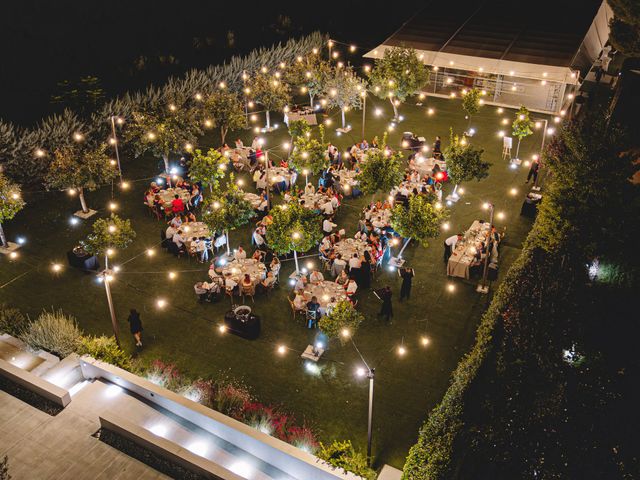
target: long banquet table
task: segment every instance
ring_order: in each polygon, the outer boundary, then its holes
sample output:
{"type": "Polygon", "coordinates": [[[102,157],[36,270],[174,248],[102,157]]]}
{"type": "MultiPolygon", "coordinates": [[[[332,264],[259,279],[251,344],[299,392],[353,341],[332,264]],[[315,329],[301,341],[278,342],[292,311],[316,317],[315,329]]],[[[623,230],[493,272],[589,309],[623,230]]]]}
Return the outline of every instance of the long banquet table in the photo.
{"type": "Polygon", "coordinates": [[[490,225],[487,221],[482,223],[478,220],[475,220],[469,229],[465,233],[464,238],[458,242],[447,264],[447,275],[452,276],[469,279],[469,269],[474,260],[475,252],[476,254],[475,245],[479,242],[484,242],[488,239],[490,232],[490,225]]]}

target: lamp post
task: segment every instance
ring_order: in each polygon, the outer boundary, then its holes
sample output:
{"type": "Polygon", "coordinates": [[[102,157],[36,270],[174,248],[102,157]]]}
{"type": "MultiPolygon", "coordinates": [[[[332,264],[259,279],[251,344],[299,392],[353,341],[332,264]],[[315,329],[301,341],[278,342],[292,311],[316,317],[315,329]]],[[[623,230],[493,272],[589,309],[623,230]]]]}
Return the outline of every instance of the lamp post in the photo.
{"type": "MultiPolygon", "coordinates": [[[[545,122],[544,123],[544,127],[541,145],[540,154],[540,159],[542,158],[542,154],[544,150],[545,143],[548,130],[548,119],[543,119],[539,121],[545,122]]],[[[540,187],[538,185],[538,177],[540,172],[538,170],[538,175],[536,175],[534,181],[533,190],[540,190],[540,187]]],[[[541,168],[542,164],[540,161],[540,166],[541,168]]]]}
{"type": "Polygon", "coordinates": [[[361,95],[363,99],[363,106],[362,127],[362,139],[364,142],[365,136],[365,131],[366,111],[366,100],[367,96],[366,91],[366,90],[361,93],[361,95]]]}
{"type": "Polygon", "coordinates": [[[358,369],[358,376],[365,377],[369,380],[369,389],[368,412],[367,444],[367,460],[369,464],[371,463],[372,445],[372,431],[373,409],[374,390],[375,372],[375,368],[371,368],[365,363],[365,368],[358,369]]]}
{"type": "Polygon", "coordinates": [[[109,269],[108,262],[108,256],[105,252],[105,267],[104,271],[99,274],[103,281],[105,288],[106,295],[111,318],[113,332],[117,345],[120,346],[119,337],[119,328],[116,316],[110,287],[110,283],[113,278],[113,271],[109,269]]]}
{"type": "MultiPolygon", "coordinates": [[[[490,250],[491,240],[490,236],[487,242],[487,251],[485,256],[483,270],[483,274],[481,282],[477,287],[476,292],[484,294],[488,294],[489,290],[489,287],[487,283],[488,266],[488,262],[491,252],[490,250]]],[[[490,209],[490,213],[489,226],[493,225],[494,209],[494,205],[491,203],[486,203],[484,207],[490,209]]]]}
{"type": "Polygon", "coordinates": [[[118,141],[116,133],[115,124],[115,116],[111,115],[111,122],[113,138],[113,143],[116,155],[117,164],[119,173],[120,181],[121,185],[123,183],[123,179],[122,174],[120,160],[119,156],[118,141]]]}

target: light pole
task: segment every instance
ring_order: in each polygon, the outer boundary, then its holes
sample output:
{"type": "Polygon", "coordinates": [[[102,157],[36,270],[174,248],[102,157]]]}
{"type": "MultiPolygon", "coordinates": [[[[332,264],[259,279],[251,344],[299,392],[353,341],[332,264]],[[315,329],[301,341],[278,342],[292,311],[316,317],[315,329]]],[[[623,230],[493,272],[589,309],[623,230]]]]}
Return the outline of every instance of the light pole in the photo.
{"type": "MultiPolygon", "coordinates": [[[[120,181],[121,185],[123,183],[123,179],[122,174],[120,160],[119,156],[118,141],[116,133],[116,129],[115,126],[116,120],[115,116],[111,115],[111,122],[113,138],[113,143],[115,150],[118,169],[119,173],[120,181]]],[[[117,119],[120,121],[120,118],[117,119]]]]}
{"type": "Polygon", "coordinates": [[[366,100],[367,96],[366,91],[366,90],[361,93],[361,95],[363,99],[363,106],[362,127],[362,139],[364,142],[365,136],[365,131],[366,111],[366,100]]]}
{"type": "Polygon", "coordinates": [[[105,270],[99,274],[104,284],[111,318],[113,332],[117,345],[120,346],[119,337],[119,328],[116,316],[110,287],[110,283],[113,279],[113,271],[109,269],[108,262],[108,254],[105,253],[105,270]]]}
{"type": "MultiPolygon", "coordinates": [[[[540,122],[544,122],[544,127],[539,157],[541,160],[545,144],[547,132],[548,132],[548,119],[542,119],[538,121],[540,122]]],[[[538,170],[538,174],[535,177],[534,181],[533,190],[540,190],[540,187],[538,187],[538,177],[540,172],[538,170]]],[[[541,161],[540,160],[540,164],[539,167],[543,166],[541,161]]]]}
{"type": "Polygon", "coordinates": [[[360,357],[364,365],[364,368],[361,367],[356,370],[356,374],[361,377],[366,377],[369,381],[368,417],[367,436],[367,461],[369,465],[371,464],[372,448],[372,431],[373,409],[374,392],[375,368],[371,368],[362,355],[354,341],[352,336],[349,337],[354,348],[360,357]]]}
{"type": "MultiPolygon", "coordinates": [[[[489,294],[489,287],[487,283],[488,263],[489,258],[491,253],[491,237],[489,236],[486,247],[487,249],[484,261],[483,274],[481,282],[477,287],[476,292],[484,294],[489,294]]],[[[486,203],[484,207],[490,210],[490,217],[489,221],[490,229],[493,224],[494,210],[494,205],[491,203],[486,203]]],[[[491,229],[488,234],[491,235],[491,229]]]]}

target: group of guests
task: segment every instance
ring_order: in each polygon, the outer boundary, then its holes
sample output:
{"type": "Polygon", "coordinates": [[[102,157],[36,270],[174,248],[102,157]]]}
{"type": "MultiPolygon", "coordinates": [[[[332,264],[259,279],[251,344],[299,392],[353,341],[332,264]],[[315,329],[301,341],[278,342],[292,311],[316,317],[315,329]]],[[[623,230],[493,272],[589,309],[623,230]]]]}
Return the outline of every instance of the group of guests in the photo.
{"type": "MultiPolygon", "coordinates": [[[[499,254],[498,250],[504,235],[499,233],[494,225],[491,225],[488,237],[486,241],[477,241],[473,246],[475,251],[473,259],[469,267],[471,276],[483,270],[484,264],[488,256],[489,263],[493,268],[497,268],[499,254]]],[[[445,239],[444,244],[444,261],[447,263],[457,245],[464,237],[464,233],[458,233],[445,239]]]]}
{"type": "Polygon", "coordinates": [[[331,187],[320,186],[316,189],[310,182],[302,189],[293,187],[289,192],[285,193],[284,198],[285,202],[289,203],[293,201],[297,201],[303,206],[309,207],[308,206],[303,196],[311,196],[316,194],[321,196],[321,202],[315,205],[311,209],[317,213],[325,216],[332,216],[341,204],[342,200],[342,196],[331,187]]]}
{"type": "MultiPolygon", "coordinates": [[[[250,275],[245,273],[238,283],[229,269],[225,270],[220,266],[217,257],[212,261],[208,271],[209,281],[199,282],[194,285],[195,292],[201,302],[214,302],[223,291],[230,296],[251,295],[266,293],[273,289],[278,284],[281,264],[278,257],[266,251],[256,249],[251,257],[257,261],[264,263],[267,268],[265,276],[256,284],[250,275]]],[[[243,262],[247,257],[247,253],[241,245],[234,253],[234,261],[243,262]]]]}
{"type": "Polygon", "coordinates": [[[164,216],[177,215],[182,215],[186,212],[198,206],[202,201],[203,197],[201,191],[201,185],[197,183],[192,184],[181,179],[175,182],[175,187],[183,189],[188,192],[189,197],[186,202],[180,196],[176,194],[169,204],[165,203],[159,194],[162,189],[156,182],[152,182],[149,189],[144,192],[144,203],[155,212],[159,219],[164,216]]]}

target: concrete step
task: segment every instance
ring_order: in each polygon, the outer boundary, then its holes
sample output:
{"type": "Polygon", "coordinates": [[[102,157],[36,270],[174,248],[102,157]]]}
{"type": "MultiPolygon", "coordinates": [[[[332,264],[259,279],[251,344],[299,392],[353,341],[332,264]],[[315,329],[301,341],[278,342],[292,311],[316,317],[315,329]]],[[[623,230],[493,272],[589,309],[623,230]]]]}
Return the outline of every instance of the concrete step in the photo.
{"type": "Polygon", "coordinates": [[[80,369],[79,356],[75,354],[71,354],[65,358],[38,374],[41,378],[62,388],[69,390],[75,385],[85,380],[80,369]]]}

